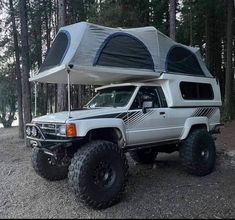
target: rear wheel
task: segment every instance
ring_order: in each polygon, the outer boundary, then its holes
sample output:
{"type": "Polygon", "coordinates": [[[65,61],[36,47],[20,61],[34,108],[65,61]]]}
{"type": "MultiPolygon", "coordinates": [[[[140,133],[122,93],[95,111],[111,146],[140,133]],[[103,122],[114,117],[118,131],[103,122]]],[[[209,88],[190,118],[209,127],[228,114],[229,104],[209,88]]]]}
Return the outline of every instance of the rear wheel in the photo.
{"type": "Polygon", "coordinates": [[[144,164],[148,164],[153,163],[158,153],[159,152],[155,149],[153,148],[149,148],[147,149],[143,149],[132,151],[130,151],[130,155],[132,159],[136,162],[144,164]]]}
{"type": "Polygon", "coordinates": [[[216,153],[215,144],[213,139],[211,135],[204,129],[199,129],[191,132],[188,137],[180,147],[180,155],[184,169],[188,172],[195,175],[202,176],[206,175],[212,172],[214,168],[215,164],[216,153]]]}
{"type": "Polygon", "coordinates": [[[93,208],[97,209],[101,209],[109,207],[116,203],[120,200],[125,189],[128,173],[128,165],[127,160],[123,152],[116,144],[106,141],[94,141],[85,145],[80,149],[75,154],[71,162],[69,169],[69,182],[72,188],[75,192],[77,197],[86,205],[93,208]]]}
{"type": "Polygon", "coordinates": [[[68,171],[69,161],[63,158],[61,160],[57,160],[52,156],[47,154],[42,150],[40,148],[34,147],[32,151],[32,161],[33,167],[37,174],[42,177],[46,179],[51,181],[60,180],[67,178],[68,171]]]}

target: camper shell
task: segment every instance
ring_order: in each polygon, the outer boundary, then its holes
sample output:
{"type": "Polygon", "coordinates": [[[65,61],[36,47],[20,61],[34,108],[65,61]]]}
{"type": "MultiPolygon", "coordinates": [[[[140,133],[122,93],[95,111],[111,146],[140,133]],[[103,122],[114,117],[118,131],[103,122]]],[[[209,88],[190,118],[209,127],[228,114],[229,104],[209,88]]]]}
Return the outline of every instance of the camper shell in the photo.
{"type": "Polygon", "coordinates": [[[68,111],[55,113],[34,118],[31,123],[26,125],[26,135],[33,148],[32,160],[35,171],[44,178],[50,180],[56,180],[68,177],[70,184],[77,195],[85,204],[94,208],[105,208],[117,202],[123,194],[127,178],[128,168],[125,152],[129,152],[133,160],[140,163],[153,163],[159,152],[168,152],[179,151],[183,166],[188,172],[197,175],[206,175],[213,171],[216,151],[212,134],[219,133],[221,97],[219,83],[210,73],[206,67],[200,54],[199,49],[180,44],[172,40],[153,27],[134,28],[130,29],[112,28],[82,22],[60,28],[58,33],[46,58],[38,72],[30,78],[30,81],[67,84],[68,92],[68,111]],[[86,84],[101,85],[96,90],[97,94],[80,110],[71,110],[70,99],[70,84],[86,84]]]}

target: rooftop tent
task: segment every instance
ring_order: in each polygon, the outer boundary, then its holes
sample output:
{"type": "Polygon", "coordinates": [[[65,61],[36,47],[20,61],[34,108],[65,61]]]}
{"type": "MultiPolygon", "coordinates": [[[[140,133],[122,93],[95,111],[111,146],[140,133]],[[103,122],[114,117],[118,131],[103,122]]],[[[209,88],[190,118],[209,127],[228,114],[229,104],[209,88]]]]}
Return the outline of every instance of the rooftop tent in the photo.
{"type": "Polygon", "coordinates": [[[69,70],[71,83],[84,84],[95,84],[99,85],[120,82],[124,82],[130,80],[157,78],[161,72],[165,71],[176,72],[181,72],[189,74],[198,75],[211,76],[201,59],[200,55],[196,49],[179,44],[175,42],[157,30],[153,27],[147,27],[126,29],[118,28],[111,28],[97,25],[85,22],[82,22],[60,28],[58,33],[47,56],[38,72],[29,81],[34,81],[54,83],[67,83],[67,70],[69,70]],[[194,59],[194,71],[188,72],[190,68],[186,69],[182,69],[183,62],[180,61],[189,59],[193,63],[194,59]],[[182,64],[181,67],[177,66],[178,62],[182,64]],[[187,58],[187,56],[192,57],[194,58],[187,58]]]}

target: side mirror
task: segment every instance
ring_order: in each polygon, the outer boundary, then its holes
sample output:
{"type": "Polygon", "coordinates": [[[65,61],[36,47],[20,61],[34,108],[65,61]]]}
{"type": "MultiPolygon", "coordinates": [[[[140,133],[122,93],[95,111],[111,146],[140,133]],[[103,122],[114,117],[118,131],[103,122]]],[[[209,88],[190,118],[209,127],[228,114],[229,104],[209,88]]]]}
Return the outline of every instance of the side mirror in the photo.
{"type": "Polygon", "coordinates": [[[153,102],[151,101],[144,101],[142,106],[142,110],[144,114],[146,113],[148,108],[152,108],[153,106],[153,102]]]}

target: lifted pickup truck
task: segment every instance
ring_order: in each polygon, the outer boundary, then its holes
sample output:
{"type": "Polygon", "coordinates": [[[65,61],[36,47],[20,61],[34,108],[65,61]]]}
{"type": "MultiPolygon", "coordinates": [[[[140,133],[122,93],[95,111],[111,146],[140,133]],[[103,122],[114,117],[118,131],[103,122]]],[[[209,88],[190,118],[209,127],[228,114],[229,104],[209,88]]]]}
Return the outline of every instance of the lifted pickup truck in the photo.
{"type": "Polygon", "coordinates": [[[119,201],[124,191],[128,175],[128,164],[125,153],[129,152],[132,158],[139,163],[153,163],[159,152],[168,152],[179,151],[184,169],[190,173],[201,176],[212,172],[215,164],[216,152],[214,140],[211,134],[219,132],[221,99],[219,86],[215,78],[209,77],[179,76],[171,74],[163,73],[157,80],[116,84],[110,84],[97,89],[97,94],[80,110],[71,111],[69,118],[67,112],[61,112],[36,118],[34,118],[31,124],[27,124],[26,129],[27,138],[33,147],[32,160],[33,166],[37,174],[48,180],[59,180],[68,177],[70,185],[82,202],[91,207],[100,209],[108,207],[119,201]]]}

